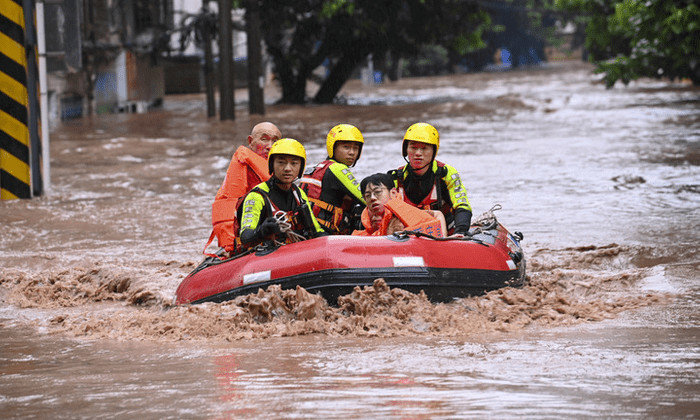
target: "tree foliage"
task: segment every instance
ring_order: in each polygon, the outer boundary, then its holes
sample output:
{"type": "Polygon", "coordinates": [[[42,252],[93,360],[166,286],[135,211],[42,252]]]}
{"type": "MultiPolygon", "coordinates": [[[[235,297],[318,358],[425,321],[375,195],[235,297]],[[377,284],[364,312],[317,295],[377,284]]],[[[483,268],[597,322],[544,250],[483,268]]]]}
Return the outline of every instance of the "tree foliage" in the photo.
{"type": "Polygon", "coordinates": [[[671,78],[669,79],[688,78],[696,85],[700,82],[700,9],[694,0],[557,0],[557,6],[564,10],[579,12],[587,25],[585,46],[599,73],[605,73],[605,82],[609,88],[619,80],[626,84],[640,77],[671,78]]]}
{"type": "Polygon", "coordinates": [[[276,74],[282,87],[282,103],[305,103],[307,80],[317,78],[321,85],[312,100],[318,103],[327,103],[332,101],[357,66],[365,62],[368,56],[383,57],[390,53],[394,60],[418,54],[421,46],[433,44],[443,45],[450,49],[464,52],[482,47],[481,35],[490,23],[489,16],[476,2],[457,0],[258,0],[266,20],[262,30],[268,53],[272,58],[276,74]],[[327,67],[327,74],[316,75],[312,73],[323,64],[327,67]]]}

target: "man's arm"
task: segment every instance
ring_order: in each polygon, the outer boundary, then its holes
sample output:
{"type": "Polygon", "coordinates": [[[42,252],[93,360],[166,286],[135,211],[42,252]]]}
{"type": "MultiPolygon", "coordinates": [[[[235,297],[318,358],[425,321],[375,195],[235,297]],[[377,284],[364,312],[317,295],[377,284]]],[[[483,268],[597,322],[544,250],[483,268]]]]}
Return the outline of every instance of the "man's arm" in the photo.
{"type": "Polygon", "coordinates": [[[338,181],[341,186],[346,190],[347,194],[363,205],[367,205],[360,190],[360,184],[355,177],[350,168],[343,164],[335,162],[328,168],[338,181]]]}
{"type": "Polygon", "coordinates": [[[251,192],[244,199],[240,223],[240,238],[242,243],[249,245],[256,242],[262,241],[264,238],[262,230],[259,225],[262,211],[264,207],[264,200],[262,196],[255,192],[251,192]]]}
{"type": "Polygon", "coordinates": [[[455,228],[454,233],[459,234],[466,235],[469,230],[471,222],[472,212],[461,207],[454,210],[454,226],[455,228]]]}
{"type": "Polygon", "coordinates": [[[455,229],[454,233],[459,234],[466,234],[470,226],[472,214],[472,209],[467,196],[467,192],[462,182],[459,174],[455,168],[449,165],[445,165],[447,172],[444,178],[453,208],[454,216],[454,225],[455,229]]]}

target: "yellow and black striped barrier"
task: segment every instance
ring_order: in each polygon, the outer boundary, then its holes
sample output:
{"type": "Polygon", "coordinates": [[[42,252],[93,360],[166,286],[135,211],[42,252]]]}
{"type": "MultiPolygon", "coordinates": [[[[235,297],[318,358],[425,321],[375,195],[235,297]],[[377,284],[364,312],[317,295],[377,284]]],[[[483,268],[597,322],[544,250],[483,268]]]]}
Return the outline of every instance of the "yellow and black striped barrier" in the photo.
{"type": "Polygon", "coordinates": [[[25,23],[23,7],[19,0],[0,0],[0,199],[30,198],[32,194],[31,184],[29,114],[29,98],[27,86],[27,63],[25,47],[25,23]]]}

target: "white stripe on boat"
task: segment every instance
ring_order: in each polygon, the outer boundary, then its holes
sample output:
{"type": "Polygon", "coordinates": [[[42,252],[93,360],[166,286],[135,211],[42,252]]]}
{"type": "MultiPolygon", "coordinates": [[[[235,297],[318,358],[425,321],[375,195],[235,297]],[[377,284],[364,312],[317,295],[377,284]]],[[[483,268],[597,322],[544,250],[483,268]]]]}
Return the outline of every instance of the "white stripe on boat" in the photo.
{"type": "Polygon", "coordinates": [[[266,271],[258,272],[244,275],[243,280],[243,285],[246,285],[259,282],[266,281],[271,279],[271,270],[266,271]]]}
{"type": "Polygon", "coordinates": [[[323,238],[329,241],[355,243],[359,241],[375,241],[386,240],[386,236],[371,236],[349,235],[331,235],[323,238]]]}
{"type": "Polygon", "coordinates": [[[393,257],[393,265],[396,267],[425,266],[424,262],[423,257],[417,256],[402,256],[398,257],[393,257]]]}
{"type": "Polygon", "coordinates": [[[510,259],[509,259],[506,261],[508,266],[510,270],[516,270],[517,268],[516,264],[510,259]]]}

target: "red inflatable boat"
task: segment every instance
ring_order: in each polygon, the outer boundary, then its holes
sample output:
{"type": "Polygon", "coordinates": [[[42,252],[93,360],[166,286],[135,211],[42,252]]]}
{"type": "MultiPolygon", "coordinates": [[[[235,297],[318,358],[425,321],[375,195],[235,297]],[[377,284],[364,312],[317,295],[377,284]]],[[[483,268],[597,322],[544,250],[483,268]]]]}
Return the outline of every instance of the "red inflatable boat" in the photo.
{"type": "Polygon", "coordinates": [[[176,292],[176,303],[222,302],[278,283],[284,289],[300,286],[312,293],[320,293],[331,304],[336,304],[337,297],[352,292],[354,287],[371,285],[376,278],[383,278],[390,287],[398,287],[414,293],[424,291],[431,300],[444,302],[507,286],[521,286],[525,280],[525,261],[519,242],[522,238],[521,234],[512,235],[495,220],[490,228],[472,228],[473,236],[461,239],[437,239],[410,232],[394,235],[376,237],[352,236],[327,236],[272,248],[258,247],[255,251],[223,261],[212,258],[206,260],[183,280],[176,292]]]}

